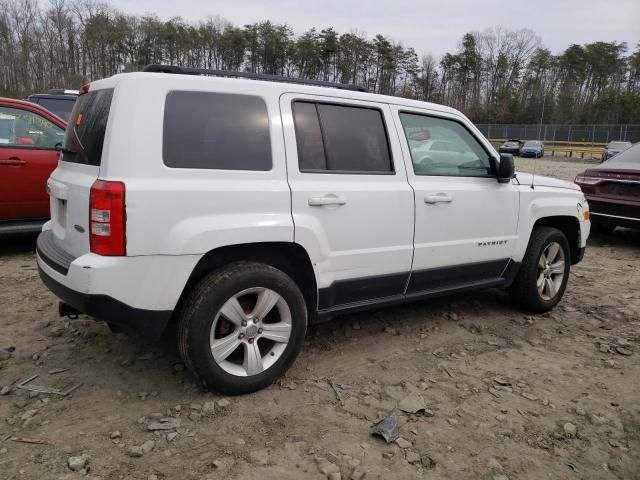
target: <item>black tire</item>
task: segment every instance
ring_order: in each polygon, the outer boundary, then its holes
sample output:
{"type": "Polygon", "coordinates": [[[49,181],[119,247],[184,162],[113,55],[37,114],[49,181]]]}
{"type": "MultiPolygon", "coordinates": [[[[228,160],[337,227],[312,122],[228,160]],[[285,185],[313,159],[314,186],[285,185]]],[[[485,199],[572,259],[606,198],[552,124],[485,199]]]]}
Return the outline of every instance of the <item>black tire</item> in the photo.
{"type": "Polygon", "coordinates": [[[125,330],[121,325],[115,324],[111,322],[106,322],[107,325],[109,329],[112,333],[117,334],[123,333],[126,331],[125,330]]]}
{"type": "Polygon", "coordinates": [[[591,220],[591,227],[593,231],[600,234],[607,235],[611,234],[616,229],[616,225],[610,223],[598,221],[591,220]]]}
{"type": "MultiPolygon", "coordinates": [[[[280,270],[265,264],[250,262],[236,262],[210,273],[197,284],[189,294],[180,312],[177,326],[178,347],[183,360],[187,366],[201,381],[205,389],[233,395],[250,393],[268,386],[285,373],[291,366],[302,349],[307,327],[307,308],[301,291],[292,279],[280,270]],[[291,315],[291,329],[288,342],[273,365],[254,375],[240,376],[228,372],[217,363],[211,351],[210,336],[213,323],[226,301],[240,292],[254,288],[264,288],[274,291],[284,299],[291,315]]],[[[248,335],[238,348],[245,349],[248,335]]],[[[260,339],[256,337],[255,343],[256,347],[260,339]]]]}
{"type": "Polygon", "coordinates": [[[550,227],[536,227],[533,231],[521,267],[515,280],[509,289],[510,296],[521,308],[534,313],[544,313],[554,308],[561,299],[566,288],[570,270],[570,248],[566,237],[560,230],[550,227]],[[543,298],[538,289],[539,269],[538,264],[543,253],[554,242],[560,246],[564,261],[564,272],[561,283],[556,294],[548,299],[543,298]]]}

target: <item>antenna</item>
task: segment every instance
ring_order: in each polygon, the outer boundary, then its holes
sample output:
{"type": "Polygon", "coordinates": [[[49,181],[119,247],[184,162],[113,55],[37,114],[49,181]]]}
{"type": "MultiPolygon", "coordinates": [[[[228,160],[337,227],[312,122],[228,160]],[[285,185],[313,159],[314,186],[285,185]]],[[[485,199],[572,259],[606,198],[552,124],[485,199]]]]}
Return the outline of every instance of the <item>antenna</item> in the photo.
{"type": "MultiPolygon", "coordinates": [[[[544,88],[543,91],[543,101],[542,108],[539,125],[538,136],[538,140],[539,140],[541,136],[544,113],[546,99],[546,95],[544,92],[544,88]]],[[[530,189],[534,189],[535,174],[536,170],[537,162],[538,159],[536,154],[536,156],[534,159],[534,163],[531,183],[530,189]]]]}

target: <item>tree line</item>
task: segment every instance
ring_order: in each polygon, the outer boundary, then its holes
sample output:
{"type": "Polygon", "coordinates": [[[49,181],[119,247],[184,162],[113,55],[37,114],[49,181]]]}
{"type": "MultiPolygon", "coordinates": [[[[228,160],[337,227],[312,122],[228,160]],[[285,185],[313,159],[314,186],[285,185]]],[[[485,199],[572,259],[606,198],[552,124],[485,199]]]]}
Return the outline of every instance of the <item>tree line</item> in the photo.
{"type": "MultiPolygon", "coordinates": [[[[464,33],[457,49],[438,58],[430,54],[420,55],[415,50],[380,34],[370,37],[356,30],[346,33],[338,33],[331,27],[309,30],[297,35],[290,25],[264,21],[239,27],[218,16],[212,16],[193,24],[178,17],[164,20],[152,15],[129,15],[94,0],[0,0],[0,96],[20,97],[58,87],[76,88],[82,83],[118,73],[139,70],[152,63],[271,74],[361,85],[373,92],[441,103],[460,109],[478,123],[640,123],[640,42],[632,52],[624,42],[595,42],[582,45],[572,44],[558,54],[553,54],[533,31],[498,28],[464,33]]],[[[428,51],[428,45],[419,45],[419,50],[428,51]]]]}

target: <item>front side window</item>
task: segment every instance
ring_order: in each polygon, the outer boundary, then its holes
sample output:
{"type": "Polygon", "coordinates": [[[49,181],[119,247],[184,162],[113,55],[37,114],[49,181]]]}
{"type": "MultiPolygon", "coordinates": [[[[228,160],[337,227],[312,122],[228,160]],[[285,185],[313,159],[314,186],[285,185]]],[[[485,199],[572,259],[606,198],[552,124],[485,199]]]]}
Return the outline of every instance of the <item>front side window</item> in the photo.
{"type": "Polygon", "coordinates": [[[55,149],[56,145],[62,142],[64,135],[64,130],[38,114],[25,110],[14,108],[0,106],[0,148],[3,147],[41,149],[55,149]]]}
{"type": "Polygon", "coordinates": [[[468,130],[461,124],[455,121],[443,118],[405,112],[399,114],[410,150],[414,171],[418,175],[483,177],[492,176],[493,169],[491,163],[489,154],[468,130]]]}
{"type": "Polygon", "coordinates": [[[163,160],[168,167],[179,168],[268,171],[272,169],[272,159],[268,112],[264,100],[256,96],[188,91],[174,91],[167,94],[164,111],[163,160]]]}
{"type": "Polygon", "coordinates": [[[371,108],[313,102],[297,101],[292,105],[295,127],[300,170],[304,172],[349,173],[376,174],[383,173],[393,173],[393,168],[387,135],[381,110],[371,108]]]}

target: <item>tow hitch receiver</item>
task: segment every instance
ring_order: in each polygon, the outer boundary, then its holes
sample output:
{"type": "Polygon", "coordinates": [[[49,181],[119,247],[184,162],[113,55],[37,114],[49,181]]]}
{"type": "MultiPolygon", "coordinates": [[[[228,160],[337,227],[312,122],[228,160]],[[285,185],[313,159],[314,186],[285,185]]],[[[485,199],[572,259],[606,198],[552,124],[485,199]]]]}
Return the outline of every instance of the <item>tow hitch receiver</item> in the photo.
{"type": "Polygon", "coordinates": [[[60,317],[67,317],[70,319],[77,319],[80,312],[73,307],[63,302],[59,302],[58,307],[58,312],[60,317]]]}

